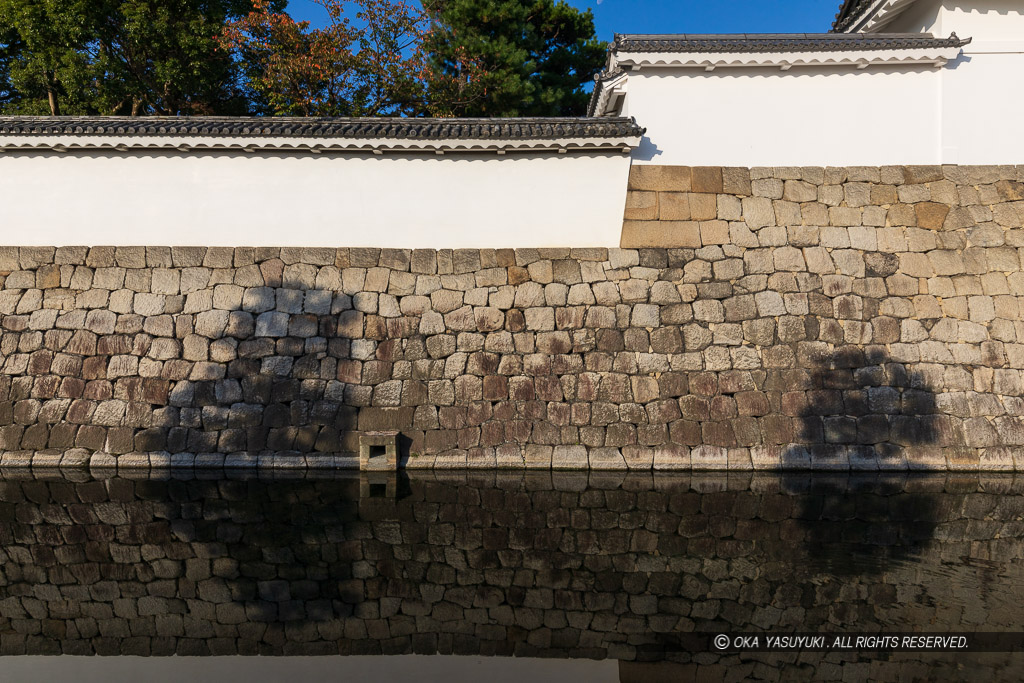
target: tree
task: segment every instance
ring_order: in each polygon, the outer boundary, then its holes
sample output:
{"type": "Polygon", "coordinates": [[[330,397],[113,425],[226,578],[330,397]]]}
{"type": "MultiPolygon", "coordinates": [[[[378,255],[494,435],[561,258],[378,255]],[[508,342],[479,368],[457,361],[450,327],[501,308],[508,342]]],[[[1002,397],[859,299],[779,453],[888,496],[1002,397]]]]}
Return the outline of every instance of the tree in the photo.
{"type": "MultiPolygon", "coordinates": [[[[237,83],[237,67],[231,55],[220,50],[217,38],[227,20],[250,11],[252,0],[0,0],[0,25],[12,27],[22,48],[10,61],[10,81],[19,96],[7,105],[4,111],[21,113],[167,115],[190,114],[244,114],[246,105],[237,83]]],[[[283,6],[285,0],[274,0],[273,7],[283,6]]]]}
{"type": "Polygon", "coordinates": [[[16,32],[8,27],[7,30],[0,30],[0,112],[9,103],[19,98],[19,94],[12,84],[10,76],[10,68],[12,63],[21,50],[21,46],[16,32]]]}
{"type": "Polygon", "coordinates": [[[12,43],[17,43],[20,49],[12,56],[8,63],[11,88],[20,94],[5,110],[29,114],[40,114],[48,111],[54,115],[62,114],[62,104],[71,99],[77,105],[87,80],[84,50],[88,41],[85,25],[89,11],[86,1],[41,0],[0,0],[0,25],[7,26],[14,35],[12,43]]]}
{"type": "Polygon", "coordinates": [[[422,47],[431,30],[429,16],[419,5],[402,0],[313,0],[324,8],[329,21],[323,29],[311,29],[308,22],[297,22],[285,13],[276,12],[265,0],[256,0],[253,12],[228,24],[221,39],[223,47],[239,54],[254,110],[270,115],[343,116],[447,115],[453,107],[476,95],[477,71],[473,62],[456,57],[452,60],[461,71],[459,80],[432,71],[422,47]]]}
{"type": "Polygon", "coordinates": [[[586,111],[588,97],[583,88],[604,65],[606,44],[596,39],[592,12],[580,12],[561,0],[440,0],[427,11],[436,24],[425,45],[434,72],[451,79],[461,80],[459,62],[470,58],[480,65],[477,87],[486,93],[452,112],[464,116],[546,116],[579,115],[586,111]]]}

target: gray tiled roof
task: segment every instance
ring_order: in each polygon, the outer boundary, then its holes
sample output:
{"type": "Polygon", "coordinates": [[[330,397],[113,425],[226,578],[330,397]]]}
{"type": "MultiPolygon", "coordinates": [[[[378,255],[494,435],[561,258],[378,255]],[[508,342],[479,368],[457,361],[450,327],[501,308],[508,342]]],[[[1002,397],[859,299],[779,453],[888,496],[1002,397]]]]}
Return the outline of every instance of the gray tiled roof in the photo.
{"type": "Polygon", "coordinates": [[[624,70],[617,68],[611,70],[605,69],[595,75],[595,86],[588,102],[587,113],[592,116],[595,112],[598,101],[607,82],[611,81],[623,74],[624,70]]]}
{"type": "Polygon", "coordinates": [[[832,31],[844,31],[854,20],[858,18],[873,4],[874,0],[844,0],[835,17],[832,27],[832,31]]]}
{"type": "Polygon", "coordinates": [[[639,137],[644,131],[632,118],[516,118],[474,119],[378,118],[217,117],[0,117],[0,135],[23,135],[158,136],[283,137],[364,139],[387,138],[433,140],[498,140],[639,137]]]}
{"type": "Polygon", "coordinates": [[[618,52],[734,53],[809,52],[883,50],[926,48],[959,47],[970,41],[959,39],[954,33],[948,38],[937,38],[927,33],[839,34],[834,33],[814,34],[681,34],[659,35],[617,34],[611,50],[618,52]]]}

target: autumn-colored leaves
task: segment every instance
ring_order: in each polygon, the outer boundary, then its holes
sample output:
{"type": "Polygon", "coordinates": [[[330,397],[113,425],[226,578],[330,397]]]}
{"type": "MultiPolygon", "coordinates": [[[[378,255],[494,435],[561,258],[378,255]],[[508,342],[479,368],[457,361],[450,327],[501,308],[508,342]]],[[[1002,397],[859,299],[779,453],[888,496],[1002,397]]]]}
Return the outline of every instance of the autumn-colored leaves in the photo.
{"type": "Polygon", "coordinates": [[[479,61],[463,54],[454,73],[443,73],[433,65],[424,46],[433,29],[430,15],[421,5],[403,0],[315,0],[325,11],[329,22],[322,28],[311,28],[308,21],[296,21],[283,12],[275,12],[267,0],[256,0],[251,13],[226,25],[221,42],[224,48],[238,52],[254,100],[270,114],[310,116],[452,115],[459,103],[484,95],[483,87],[477,85],[483,72],[479,61]]]}

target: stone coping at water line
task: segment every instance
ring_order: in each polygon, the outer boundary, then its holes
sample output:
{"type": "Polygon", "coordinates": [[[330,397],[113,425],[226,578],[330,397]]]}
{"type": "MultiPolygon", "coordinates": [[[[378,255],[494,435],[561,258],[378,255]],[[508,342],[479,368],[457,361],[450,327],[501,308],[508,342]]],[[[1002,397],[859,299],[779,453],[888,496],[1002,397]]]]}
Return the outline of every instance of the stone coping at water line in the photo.
{"type": "MultiPolygon", "coordinates": [[[[526,446],[524,462],[501,457],[499,448],[475,457],[448,455],[399,457],[399,469],[418,471],[520,471],[699,472],[767,472],[790,471],[831,472],[1024,472],[1024,450],[1004,447],[984,449],[912,449],[891,457],[858,449],[822,451],[817,449],[793,448],[786,449],[752,448],[725,449],[712,447],[662,449],[637,447],[615,448],[588,448],[581,446],[526,446]]],[[[360,459],[357,453],[326,454],[322,453],[177,453],[159,452],[112,454],[73,449],[68,451],[11,451],[0,453],[0,470],[71,470],[144,471],[177,470],[225,471],[238,470],[279,471],[360,471],[360,459]]]]}

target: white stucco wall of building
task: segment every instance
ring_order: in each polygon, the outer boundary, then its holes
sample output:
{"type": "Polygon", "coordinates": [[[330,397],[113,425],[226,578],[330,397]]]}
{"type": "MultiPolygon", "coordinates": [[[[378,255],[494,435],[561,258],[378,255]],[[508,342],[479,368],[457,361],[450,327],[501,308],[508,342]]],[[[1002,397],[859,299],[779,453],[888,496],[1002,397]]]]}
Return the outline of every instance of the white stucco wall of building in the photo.
{"type": "Polygon", "coordinates": [[[903,12],[868,31],[926,33],[972,39],[960,56],[939,67],[923,64],[899,66],[871,65],[861,71],[848,65],[794,67],[784,72],[777,66],[704,69],[646,66],[627,75],[625,111],[648,129],[647,137],[634,153],[635,164],[818,166],[907,164],[1018,164],[1024,161],[1024,138],[1020,123],[1024,118],[1024,88],[1020,87],[1024,66],[1024,0],[921,0],[892,4],[903,12]]]}
{"type": "Polygon", "coordinates": [[[0,155],[0,199],[3,245],[45,245],[362,246],[408,248],[476,248],[590,246],[619,246],[630,159],[620,151],[517,153],[437,156],[433,154],[334,155],[221,152],[159,152],[135,150],[123,152],[10,152],[0,155]]]}
{"type": "Polygon", "coordinates": [[[943,163],[960,164],[1019,164],[1024,162],[1024,88],[1020,87],[1024,66],[1024,52],[1012,53],[997,53],[971,52],[964,56],[970,63],[944,73],[942,95],[943,163]]]}
{"type": "Polygon", "coordinates": [[[650,68],[629,74],[627,112],[647,128],[647,135],[633,154],[635,163],[649,164],[753,166],[831,166],[938,163],[940,159],[940,72],[934,67],[913,66],[858,69],[847,67],[796,67],[784,72],[777,67],[724,68],[709,72],[696,68],[650,68]]]}
{"type": "MultiPolygon", "coordinates": [[[[892,32],[927,32],[939,36],[945,36],[955,31],[961,37],[972,37],[976,43],[1000,40],[1024,40],[1024,4],[1019,0],[916,0],[892,20],[879,27],[877,31],[892,32]]],[[[966,51],[978,48],[973,43],[966,51]]]]}

